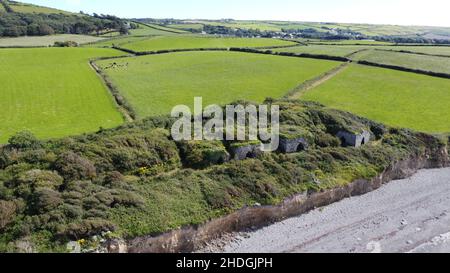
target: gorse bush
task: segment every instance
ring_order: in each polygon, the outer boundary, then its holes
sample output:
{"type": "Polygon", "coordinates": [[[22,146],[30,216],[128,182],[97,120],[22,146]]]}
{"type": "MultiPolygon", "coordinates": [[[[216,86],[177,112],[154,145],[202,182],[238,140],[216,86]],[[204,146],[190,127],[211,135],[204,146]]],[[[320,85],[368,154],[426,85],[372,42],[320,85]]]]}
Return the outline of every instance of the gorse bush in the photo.
{"type": "Polygon", "coordinates": [[[40,143],[39,141],[31,132],[27,131],[23,131],[18,133],[10,138],[8,142],[13,148],[22,149],[35,149],[39,147],[40,143]]]}

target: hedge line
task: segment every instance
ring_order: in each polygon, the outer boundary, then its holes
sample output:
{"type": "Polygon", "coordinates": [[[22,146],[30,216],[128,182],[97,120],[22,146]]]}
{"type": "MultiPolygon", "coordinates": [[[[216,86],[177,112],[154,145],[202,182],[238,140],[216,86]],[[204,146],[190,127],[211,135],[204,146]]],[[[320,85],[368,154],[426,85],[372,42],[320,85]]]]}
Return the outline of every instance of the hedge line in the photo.
{"type": "Polygon", "coordinates": [[[417,52],[405,50],[401,50],[385,49],[374,49],[377,51],[381,51],[394,52],[403,53],[419,55],[429,56],[440,57],[450,58],[450,55],[431,54],[429,53],[417,52]]]}
{"type": "MultiPolygon", "coordinates": [[[[95,64],[94,60],[90,60],[90,64],[93,68],[101,77],[110,91],[119,107],[123,109],[125,113],[126,119],[128,115],[132,120],[136,119],[137,116],[135,110],[121,94],[117,87],[113,84],[109,77],[95,64]]],[[[115,59],[113,58],[99,58],[95,60],[108,59],[115,59]]],[[[119,58],[121,57],[117,57],[115,58],[119,58]]]]}
{"type": "Polygon", "coordinates": [[[345,57],[333,56],[317,54],[300,53],[300,54],[296,53],[284,52],[274,52],[270,50],[266,50],[264,51],[256,49],[250,48],[230,48],[230,51],[234,51],[251,53],[262,54],[272,55],[285,56],[291,57],[308,58],[327,60],[339,61],[344,62],[351,62],[351,60],[345,57]]]}
{"type": "Polygon", "coordinates": [[[445,73],[441,73],[416,69],[392,65],[383,64],[375,63],[367,61],[362,60],[357,62],[358,64],[371,66],[396,70],[413,73],[425,75],[442,78],[449,79],[450,79],[450,74],[445,73]]]}

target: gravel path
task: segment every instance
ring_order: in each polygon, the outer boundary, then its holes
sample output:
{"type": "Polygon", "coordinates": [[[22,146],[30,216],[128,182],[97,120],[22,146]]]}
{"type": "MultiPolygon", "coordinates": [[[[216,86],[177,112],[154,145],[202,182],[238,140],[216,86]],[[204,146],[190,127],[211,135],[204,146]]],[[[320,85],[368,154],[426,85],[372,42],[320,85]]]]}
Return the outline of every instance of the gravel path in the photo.
{"type": "Polygon", "coordinates": [[[317,209],[307,214],[278,223],[254,232],[237,234],[224,240],[212,243],[205,251],[242,252],[247,253],[262,252],[266,253],[279,252],[297,253],[308,252],[343,252],[347,253],[376,252],[445,252],[450,253],[450,168],[442,169],[421,171],[411,178],[392,182],[375,191],[359,197],[350,198],[323,208],[317,209]]]}

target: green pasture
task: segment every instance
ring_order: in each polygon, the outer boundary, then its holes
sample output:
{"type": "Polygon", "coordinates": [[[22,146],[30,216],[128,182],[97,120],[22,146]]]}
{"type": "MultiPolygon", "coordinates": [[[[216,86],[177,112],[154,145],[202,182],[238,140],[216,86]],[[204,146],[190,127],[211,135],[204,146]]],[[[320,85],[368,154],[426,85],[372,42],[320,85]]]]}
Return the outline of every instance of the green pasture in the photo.
{"type": "Polygon", "coordinates": [[[339,62],[319,60],[233,52],[181,52],[177,53],[124,58],[113,60],[106,60],[97,62],[103,69],[127,100],[133,106],[139,117],[168,114],[174,106],[181,104],[192,106],[195,96],[202,96],[205,105],[214,104],[224,104],[241,99],[260,102],[269,97],[279,98],[300,84],[338,66],[339,62]]]}
{"type": "Polygon", "coordinates": [[[1,84],[0,101],[0,115],[2,119],[0,126],[0,143],[5,143],[9,137],[19,131],[27,130],[32,132],[40,138],[52,138],[97,131],[100,127],[107,128],[115,127],[123,122],[123,118],[116,108],[114,100],[101,80],[89,65],[88,60],[95,57],[118,56],[121,52],[108,49],[60,48],[37,48],[33,49],[0,49],[0,80],[1,84]]]}

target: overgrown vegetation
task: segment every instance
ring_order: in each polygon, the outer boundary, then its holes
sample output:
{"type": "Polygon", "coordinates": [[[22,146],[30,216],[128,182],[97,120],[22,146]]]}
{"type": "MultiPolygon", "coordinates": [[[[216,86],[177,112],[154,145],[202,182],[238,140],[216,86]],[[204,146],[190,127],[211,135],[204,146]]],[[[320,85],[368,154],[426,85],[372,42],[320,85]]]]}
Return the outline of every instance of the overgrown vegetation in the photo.
{"type": "Polygon", "coordinates": [[[65,12],[48,12],[38,9],[34,12],[21,12],[21,10],[16,11],[10,6],[10,1],[2,0],[1,3],[4,7],[6,12],[1,12],[0,21],[0,37],[37,36],[57,34],[91,34],[95,33],[99,34],[104,31],[115,30],[125,33],[129,32],[124,21],[117,17],[108,15],[97,15],[91,16],[84,14],[73,14],[65,12]]]}
{"type": "Polygon", "coordinates": [[[156,234],[186,225],[203,223],[208,220],[235,211],[246,205],[260,204],[265,205],[276,204],[295,193],[317,191],[337,187],[359,178],[372,178],[396,160],[408,158],[428,150],[431,154],[443,145],[438,139],[406,130],[392,129],[349,114],[325,108],[317,104],[288,101],[280,101],[282,127],[296,128],[310,135],[310,147],[307,151],[291,154],[268,153],[249,160],[211,163],[226,152],[224,144],[219,142],[201,143],[176,143],[171,140],[168,132],[173,120],[165,117],[153,118],[88,135],[42,142],[26,131],[11,138],[8,145],[0,149],[0,251],[23,251],[24,242],[34,251],[65,251],[65,242],[113,232],[114,236],[131,237],[150,234],[156,234]],[[342,147],[334,134],[338,130],[356,127],[371,128],[375,141],[359,149],[342,147]],[[181,165],[185,161],[195,166],[181,165]]]}

